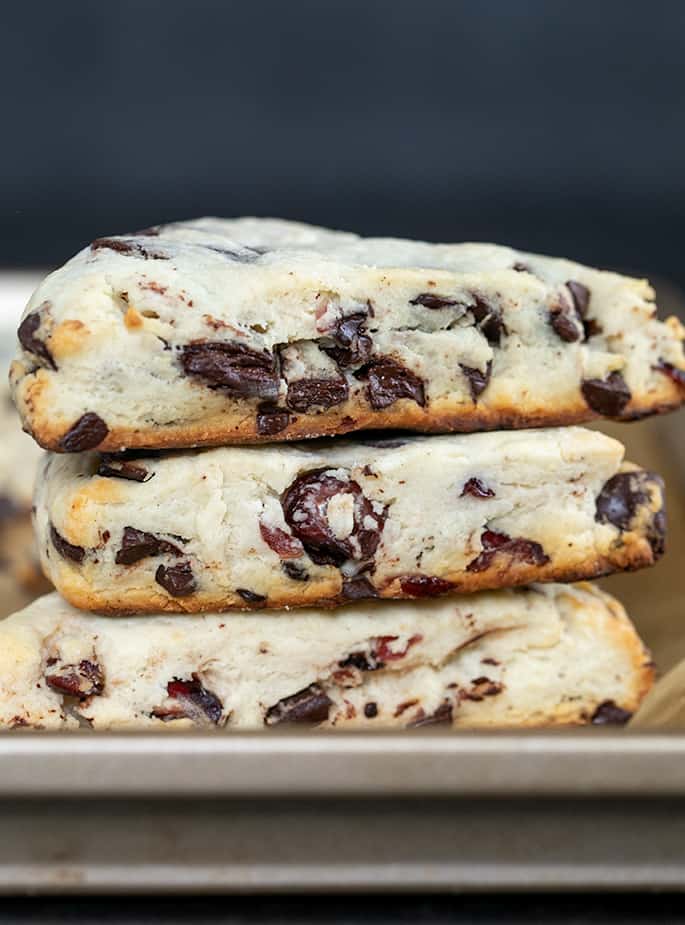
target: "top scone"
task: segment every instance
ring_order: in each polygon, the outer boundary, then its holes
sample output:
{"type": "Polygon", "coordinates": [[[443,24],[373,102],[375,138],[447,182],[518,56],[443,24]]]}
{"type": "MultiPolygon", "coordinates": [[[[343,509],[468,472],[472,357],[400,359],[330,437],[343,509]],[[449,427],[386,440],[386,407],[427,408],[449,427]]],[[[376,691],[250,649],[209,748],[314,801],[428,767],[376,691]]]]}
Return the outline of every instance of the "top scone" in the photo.
{"type": "Polygon", "coordinates": [[[157,227],[130,235],[99,239],[46,279],[32,297],[19,328],[20,352],[10,371],[14,396],[25,426],[44,447],[63,452],[173,447],[279,440],[348,432],[364,428],[405,428],[428,432],[463,431],[570,424],[599,416],[628,419],[676,408],[685,399],[685,330],[675,318],[657,322],[652,290],[647,282],[489,244],[438,245],[390,239],[370,239],[284,221],[250,218],[233,220],[206,219],[157,227]]]}

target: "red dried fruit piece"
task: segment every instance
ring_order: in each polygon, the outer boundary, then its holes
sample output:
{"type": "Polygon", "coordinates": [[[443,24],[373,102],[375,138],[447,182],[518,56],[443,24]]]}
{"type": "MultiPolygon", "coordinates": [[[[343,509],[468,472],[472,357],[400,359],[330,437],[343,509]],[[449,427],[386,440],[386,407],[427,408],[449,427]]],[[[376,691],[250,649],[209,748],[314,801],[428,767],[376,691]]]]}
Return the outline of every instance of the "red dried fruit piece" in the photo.
{"type": "Polygon", "coordinates": [[[44,340],[36,334],[43,321],[43,314],[49,310],[51,303],[46,301],[36,310],[30,313],[24,318],[19,326],[17,333],[18,338],[24,350],[45,361],[53,370],[57,370],[57,366],[44,340]]]}
{"type": "Polygon", "coordinates": [[[486,697],[496,696],[504,690],[504,684],[494,681],[485,676],[481,676],[470,681],[472,686],[470,690],[460,692],[460,697],[466,700],[480,702],[486,697]]]}
{"type": "Polygon", "coordinates": [[[62,557],[69,559],[77,563],[82,563],[85,556],[86,550],[82,547],[68,542],[57,530],[52,523],[50,526],[50,535],[53,546],[62,557]]]}
{"type": "Polygon", "coordinates": [[[208,383],[210,388],[225,389],[235,395],[268,399],[275,399],[278,395],[280,382],[275,357],[269,351],[259,351],[248,348],[243,345],[224,342],[198,342],[186,345],[182,348],[181,363],[185,373],[203,380],[208,383]]]}
{"type": "Polygon", "coordinates": [[[90,246],[92,251],[104,249],[111,250],[123,255],[128,255],[141,257],[145,259],[165,260],[170,259],[169,253],[164,251],[159,247],[154,247],[142,243],[134,237],[115,237],[109,238],[103,237],[93,241],[90,246]]]}
{"type": "Polygon", "coordinates": [[[59,449],[64,452],[81,452],[95,448],[107,437],[109,430],[105,422],[96,414],[92,412],[87,412],[78,419],[59,441],[59,449]]]}
{"type": "Polygon", "coordinates": [[[292,559],[301,557],[304,553],[304,548],[300,540],[293,536],[287,533],[279,527],[269,526],[260,520],[259,527],[261,536],[265,543],[282,559],[292,559]]]}
{"type": "MultiPolygon", "coordinates": [[[[204,687],[197,673],[193,673],[190,679],[183,679],[175,678],[167,684],[167,695],[172,699],[178,701],[181,707],[181,712],[176,712],[173,718],[184,716],[196,721],[206,718],[215,725],[220,722],[223,712],[223,704],[216,694],[204,687]]],[[[154,710],[153,715],[166,718],[154,710]]]]}
{"type": "Polygon", "coordinates": [[[363,367],[355,373],[356,378],[368,381],[367,394],[369,402],[374,410],[382,410],[394,404],[397,400],[404,399],[412,400],[422,407],[426,404],[424,385],[423,380],[410,370],[398,362],[387,358],[380,358],[363,367]]]}
{"type": "Polygon", "coordinates": [[[400,577],[400,585],[403,593],[418,598],[439,596],[447,592],[452,589],[453,585],[449,582],[438,577],[416,574],[418,575],[406,575],[400,577]]]}
{"type": "Polygon", "coordinates": [[[407,724],[407,728],[417,728],[426,726],[437,725],[451,724],[453,715],[453,704],[446,699],[432,714],[426,715],[421,710],[419,715],[413,720],[407,724]]]}
{"type": "Polygon", "coordinates": [[[301,542],[312,560],[317,564],[340,565],[349,558],[369,560],[375,553],[385,521],[386,512],[376,513],[369,499],[365,497],[357,482],[350,480],[345,482],[335,476],[326,474],[327,469],[317,469],[299,476],[282,495],[281,503],[285,519],[294,534],[301,542]],[[349,539],[340,539],[333,534],[327,519],[328,502],[334,497],[343,494],[351,494],[354,500],[353,511],[353,529],[349,539]],[[352,543],[353,536],[357,540],[358,550],[352,543]],[[373,523],[373,528],[368,527],[369,522],[373,523]]]}
{"type": "Polygon", "coordinates": [[[490,381],[492,366],[492,361],[488,361],[484,372],[479,369],[460,364],[460,368],[468,380],[472,399],[474,403],[486,388],[490,381]]]}
{"type": "Polygon", "coordinates": [[[670,363],[664,361],[660,359],[657,365],[651,368],[655,370],[663,373],[679,386],[685,387],[685,370],[681,369],[670,363]]]}
{"type": "Polygon", "coordinates": [[[420,642],[423,638],[422,634],[414,634],[409,639],[404,649],[398,651],[390,648],[390,644],[400,637],[392,635],[377,637],[373,640],[373,649],[376,659],[383,664],[403,658],[412,646],[420,642]]]}
{"type": "Polygon", "coordinates": [[[495,491],[488,487],[479,479],[475,477],[472,477],[465,482],[461,493],[461,497],[464,497],[468,495],[480,499],[492,498],[496,495],[495,491]]]}
{"type": "MultiPolygon", "coordinates": [[[[657,474],[641,471],[617,473],[606,482],[597,498],[595,519],[601,523],[610,523],[623,531],[629,531],[640,513],[640,508],[649,504],[651,495],[650,488],[658,488],[663,499],[664,487],[663,481],[657,474]]],[[[666,518],[664,509],[655,512],[645,511],[650,519],[643,526],[655,556],[661,556],[665,550],[666,518]]]]}
{"type": "Polygon", "coordinates": [[[586,402],[591,409],[599,414],[609,417],[618,417],[631,399],[631,393],[620,372],[614,371],[603,380],[597,379],[584,380],[581,384],[581,390],[586,402]]]}
{"type": "Polygon", "coordinates": [[[469,563],[466,570],[470,572],[478,572],[483,571],[490,567],[497,553],[505,553],[514,559],[536,565],[541,566],[550,562],[550,558],[545,554],[541,545],[537,542],[521,538],[512,538],[506,534],[485,529],[481,537],[482,551],[476,558],[469,563]]]}
{"type": "Polygon", "coordinates": [[[371,354],[372,348],[372,338],[366,333],[367,313],[355,313],[338,320],[332,335],[336,343],[335,347],[324,348],[326,353],[333,358],[340,367],[346,367],[365,362],[371,354]]]}
{"type": "Polygon", "coordinates": [[[333,703],[319,684],[314,683],[292,695],[280,700],[266,711],[264,722],[268,726],[284,723],[296,723],[319,724],[328,720],[330,708],[333,703]]]}
{"type": "Polygon", "coordinates": [[[620,707],[612,700],[606,700],[599,705],[595,711],[591,719],[591,723],[597,725],[623,725],[631,719],[633,713],[620,707]]]}
{"type": "Polygon", "coordinates": [[[155,574],[155,581],[159,584],[171,595],[177,597],[186,596],[192,593],[196,590],[196,584],[190,563],[184,562],[177,565],[167,567],[163,565],[159,566],[155,574]]]}
{"type": "Polygon", "coordinates": [[[421,293],[409,302],[412,305],[420,305],[428,309],[437,310],[458,305],[463,308],[466,308],[456,300],[446,297],[431,293],[421,293]]]}
{"type": "Polygon", "coordinates": [[[342,403],[348,399],[349,389],[346,379],[342,378],[304,378],[290,382],[287,389],[286,403],[289,408],[300,413],[305,413],[315,408],[324,410],[342,403]]]}
{"type": "MultiPolygon", "coordinates": [[[[91,660],[85,659],[76,664],[60,664],[58,668],[45,675],[45,680],[49,687],[63,694],[84,700],[92,696],[100,695],[104,688],[104,675],[99,665],[91,660]]],[[[48,661],[48,667],[53,667],[58,660],[52,659],[48,661]]]]}
{"type": "Polygon", "coordinates": [[[477,295],[473,295],[474,303],[468,306],[468,310],[472,313],[477,326],[484,335],[490,346],[500,346],[502,335],[507,333],[499,308],[491,305],[483,298],[477,295]]]}
{"type": "Polygon", "coordinates": [[[257,431],[260,435],[270,436],[283,431],[288,427],[290,420],[290,415],[287,410],[268,403],[262,403],[258,406],[256,419],[257,431]]]}
{"type": "Polygon", "coordinates": [[[160,538],[152,533],[144,532],[130,526],[126,526],[123,531],[121,545],[115,556],[116,564],[130,565],[148,557],[167,554],[177,556],[183,555],[182,550],[168,541],[160,538]]]}

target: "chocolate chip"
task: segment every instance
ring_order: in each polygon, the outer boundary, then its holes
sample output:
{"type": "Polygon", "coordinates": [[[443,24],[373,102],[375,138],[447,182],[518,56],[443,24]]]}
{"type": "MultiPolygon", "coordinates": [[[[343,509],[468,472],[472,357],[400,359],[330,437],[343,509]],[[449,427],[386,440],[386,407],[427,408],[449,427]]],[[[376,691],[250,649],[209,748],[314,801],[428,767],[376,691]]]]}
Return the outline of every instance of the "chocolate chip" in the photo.
{"type": "Polygon", "coordinates": [[[378,593],[376,589],[365,576],[359,576],[355,578],[343,579],[342,588],[342,596],[348,600],[357,600],[370,599],[378,597],[378,593]]]}
{"type": "Polygon", "coordinates": [[[280,382],[274,356],[269,351],[259,351],[248,348],[243,345],[224,342],[205,342],[185,345],[182,349],[181,363],[185,373],[203,380],[208,383],[210,388],[220,388],[238,396],[274,399],[278,396],[280,382]]]}
{"type": "Polygon", "coordinates": [[[495,491],[488,487],[479,479],[475,477],[471,477],[465,482],[461,494],[461,498],[469,495],[475,498],[482,499],[495,497],[495,491]]]}
{"type": "Polygon", "coordinates": [[[302,566],[295,562],[286,560],[281,562],[281,568],[288,577],[296,581],[308,581],[310,577],[307,571],[302,566]]]}
{"type": "Polygon", "coordinates": [[[97,251],[103,249],[111,250],[123,255],[128,255],[157,260],[165,259],[170,259],[170,255],[161,248],[142,243],[134,237],[116,237],[108,238],[99,238],[92,242],[90,246],[92,251],[97,251]]]}
{"type": "Polygon", "coordinates": [[[96,413],[88,412],[79,418],[59,441],[59,449],[65,452],[81,452],[95,448],[107,437],[109,430],[104,421],[96,413]]]}
{"type": "Polygon", "coordinates": [[[589,318],[591,319],[583,319],[582,323],[584,334],[584,340],[587,340],[592,337],[600,334],[604,331],[602,327],[595,319],[589,318]]]}
{"type": "Polygon", "coordinates": [[[484,335],[490,346],[500,346],[502,335],[508,333],[502,319],[500,310],[496,307],[489,304],[486,300],[479,296],[474,295],[474,304],[468,306],[469,310],[472,314],[477,326],[484,335]]]}
{"type": "Polygon", "coordinates": [[[167,554],[177,556],[183,555],[183,551],[171,543],[151,533],[145,532],[129,526],[125,526],[123,532],[121,546],[115,557],[116,564],[130,565],[148,557],[167,554]]]}
{"type": "Polygon", "coordinates": [[[364,713],[365,717],[370,719],[375,718],[378,714],[378,708],[376,702],[367,702],[364,707],[364,713]]]}
{"type": "Polygon", "coordinates": [[[479,369],[460,364],[460,368],[468,380],[472,399],[474,403],[486,388],[490,381],[492,366],[492,361],[488,361],[484,373],[479,369]]]}
{"type": "Polygon", "coordinates": [[[512,269],[517,272],[526,272],[530,273],[532,272],[529,266],[523,262],[517,261],[512,265],[512,269]]]}
{"type": "Polygon", "coordinates": [[[231,249],[214,245],[202,244],[201,246],[224,257],[233,261],[244,263],[253,263],[261,257],[263,253],[267,253],[266,249],[243,246],[237,249],[235,248],[231,249]]]}
{"type": "Polygon", "coordinates": [[[569,279],[566,284],[572,298],[574,307],[581,319],[585,318],[589,304],[590,298],[590,290],[583,284],[569,279]]]}
{"type": "Polygon", "coordinates": [[[570,307],[564,304],[560,304],[551,309],[549,313],[550,324],[555,332],[562,341],[570,343],[575,342],[580,340],[584,333],[583,327],[575,312],[571,312],[570,307]]]}
{"type": "Polygon", "coordinates": [[[57,370],[57,366],[44,340],[36,335],[43,320],[43,313],[49,309],[50,303],[45,301],[38,309],[28,314],[20,324],[17,332],[18,338],[25,351],[44,360],[53,370],[57,370]]]}
{"type": "Polygon", "coordinates": [[[330,708],[333,703],[319,684],[314,683],[306,688],[290,696],[280,700],[266,711],[264,723],[269,726],[284,723],[297,723],[318,724],[324,722],[328,719],[330,708]]]}
{"type": "Polygon", "coordinates": [[[184,562],[177,565],[169,566],[160,565],[155,574],[155,581],[159,584],[171,595],[175,597],[187,596],[196,590],[196,585],[191,566],[189,562],[184,562]]]}
{"type": "Polygon", "coordinates": [[[595,711],[591,719],[591,723],[597,725],[623,725],[631,719],[633,713],[620,707],[612,700],[606,700],[599,705],[595,711]]]}
{"type": "Polygon", "coordinates": [[[260,534],[265,543],[282,559],[291,559],[301,557],[304,553],[304,548],[300,540],[276,526],[269,526],[260,520],[259,524],[260,534]]]}
{"type": "Polygon", "coordinates": [[[342,378],[323,378],[301,379],[293,381],[288,384],[286,403],[289,408],[300,413],[305,413],[314,408],[324,410],[342,403],[348,399],[349,389],[346,379],[342,378]]]}
{"type": "Polygon", "coordinates": [[[669,377],[677,386],[685,387],[685,369],[680,368],[659,358],[658,364],[652,368],[663,373],[669,377]]]}
{"type": "MultiPolygon", "coordinates": [[[[650,487],[660,489],[663,498],[663,482],[658,475],[642,471],[629,471],[617,474],[606,482],[596,500],[596,520],[601,523],[610,523],[623,531],[631,530],[638,516],[641,508],[650,504],[650,487]]],[[[643,528],[655,554],[659,556],[664,552],[666,527],[666,519],[664,510],[650,512],[650,518],[643,528]]]]}
{"type": "Polygon", "coordinates": [[[381,358],[368,364],[355,373],[355,377],[368,381],[367,394],[368,400],[374,410],[381,410],[390,406],[400,399],[409,399],[424,407],[426,402],[423,380],[401,364],[388,358],[381,358]]]}
{"type": "Polygon", "coordinates": [[[412,305],[420,305],[429,309],[436,310],[454,306],[460,304],[457,300],[431,293],[421,293],[409,302],[412,305]]]}
{"type": "Polygon", "coordinates": [[[290,420],[290,415],[288,411],[272,404],[263,402],[258,405],[256,418],[257,432],[261,435],[273,435],[281,432],[288,427],[290,420]]]}
{"type": "Polygon", "coordinates": [[[620,372],[614,371],[603,380],[597,379],[584,380],[581,384],[582,393],[589,407],[599,414],[609,417],[618,417],[631,399],[631,393],[620,372]]]}
{"type": "Polygon", "coordinates": [[[257,604],[262,603],[267,600],[267,596],[259,594],[248,589],[240,588],[236,588],[236,592],[245,602],[252,604],[257,604]]]}
{"type": "Polygon", "coordinates": [[[418,598],[439,596],[449,591],[453,587],[451,583],[435,576],[417,575],[406,575],[400,577],[400,585],[403,593],[418,598]]]}
{"type": "Polygon", "coordinates": [[[111,477],[143,483],[149,481],[155,474],[150,472],[143,466],[121,457],[116,454],[102,454],[97,470],[97,474],[102,477],[111,477]]]}
{"type": "Polygon", "coordinates": [[[385,521],[386,512],[377,513],[372,504],[354,480],[343,481],[335,476],[326,474],[327,469],[318,469],[299,475],[280,498],[285,519],[294,534],[301,542],[312,560],[317,564],[327,564],[340,566],[346,559],[369,560],[375,553],[385,521]],[[353,529],[349,538],[340,539],[332,532],[327,519],[328,501],[340,494],[352,495],[353,501],[353,529]],[[352,542],[353,537],[357,542],[357,549],[352,542]]]}
{"type": "Polygon", "coordinates": [[[372,338],[366,333],[367,313],[357,313],[347,316],[338,321],[331,334],[337,345],[331,348],[324,348],[326,353],[333,358],[340,367],[346,367],[365,362],[371,354],[372,348],[372,338]]]}
{"type": "Polygon", "coordinates": [[[408,728],[415,728],[427,726],[449,724],[452,722],[453,710],[452,704],[446,700],[431,714],[425,715],[421,710],[422,715],[418,716],[408,724],[408,728]]]}
{"type": "Polygon", "coordinates": [[[50,524],[50,535],[53,546],[62,557],[69,559],[77,563],[82,563],[85,556],[85,551],[84,547],[69,543],[56,529],[53,524],[50,524]]]}
{"type": "Polygon", "coordinates": [[[471,682],[472,687],[468,690],[460,692],[460,698],[477,702],[481,702],[484,698],[499,695],[505,689],[502,683],[494,681],[485,676],[474,678],[471,682]]]}
{"type": "Polygon", "coordinates": [[[512,538],[506,534],[486,529],[481,536],[482,551],[476,558],[469,563],[466,570],[470,572],[478,572],[483,571],[490,567],[497,553],[505,553],[515,560],[522,561],[534,565],[541,566],[547,564],[550,560],[539,543],[522,538],[512,538]]]}
{"type": "Polygon", "coordinates": [[[384,667],[384,663],[379,661],[376,657],[374,652],[365,653],[360,651],[356,651],[351,653],[342,660],[338,662],[338,667],[342,669],[353,667],[361,671],[373,671],[378,670],[384,667]]]}
{"type": "MultiPolygon", "coordinates": [[[[193,673],[190,679],[183,679],[175,678],[167,684],[167,696],[179,702],[184,709],[182,713],[177,713],[176,717],[181,715],[197,720],[199,710],[212,724],[218,724],[222,718],[223,704],[216,694],[204,687],[197,673],[193,673]]],[[[152,715],[158,715],[154,710],[152,715]]]]}
{"type": "MultiPolygon", "coordinates": [[[[100,695],[104,689],[104,675],[99,665],[92,660],[85,659],[76,664],[60,664],[57,669],[45,674],[46,685],[60,693],[83,700],[89,697],[100,695]]],[[[48,666],[53,667],[58,662],[55,658],[48,661],[48,666]]]]}

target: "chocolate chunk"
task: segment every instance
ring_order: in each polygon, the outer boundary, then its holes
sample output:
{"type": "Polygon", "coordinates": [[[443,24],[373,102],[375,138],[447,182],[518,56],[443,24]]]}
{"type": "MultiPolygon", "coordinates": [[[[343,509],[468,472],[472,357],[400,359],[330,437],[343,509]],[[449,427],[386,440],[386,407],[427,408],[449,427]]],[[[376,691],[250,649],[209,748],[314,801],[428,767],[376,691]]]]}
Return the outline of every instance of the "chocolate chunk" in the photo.
{"type": "Polygon", "coordinates": [[[314,408],[324,410],[342,403],[348,399],[349,389],[346,379],[341,378],[323,378],[301,379],[293,381],[288,384],[286,403],[289,408],[300,413],[305,413],[314,408]]]}
{"type": "Polygon", "coordinates": [[[82,563],[85,556],[85,551],[84,547],[72,544],[65,539],[56,529],[53,524],[50,524],[50,535],[53,546],[62,557],[69,559],[77,563],[82,563]]]}
{"type": "MultiPolygon", "coordinates": [[[[629,471],[616,474],[606,482],[597,498],[596,505],[596,520],[601,523],[610,523],[624,532],[631,529],[640,512],[640,508],[649,505],[651,498],[650,487],[658,487],[663,495],[663,482],[659,476],[642,471],[629,471]]],[[[649,520],[645,527],[647,537],[655,554],[659,556],[664,552],[666,527],[666,519],[664,510],[648,512],[649,520]]]]}
{"type": "Polygon", "coordinates": [[[426,404],[424,385],[422,379],[401,364],[388,358],[381,358],[368,364],[355,373],[355,377],[368,381],[367,394],[368,400],[374,410],[381,410],[390,406],[400,399],[412,400],[422,407],[426,404]]]}
{"type": "Polygon", "coordinates": [[[378,593],[376,589],[366,577],[362,575],[355,578],[344,579],[342,586],[342,596],[348,600],[358,600],[369,599],[378,597],[378,593]]]}
{"type": "Polygon", "coordinates": [[[130,565],[148,557],[166,554],[176,556],[183,555],[183,551],[173,544],[151,533],[142,531],[130,526],[125,526],[123,532],[121,546],[115,557],[116,564],[130,565]]]}
{"type": "Polygon", "coordinates": [[[589,407],[599,414],[609,417],[618,417],[631,399],[631,393],[620,372],[614,371],[603,380],[597,379],[584,380],[581,384],[582,393],[589,407]]]}
{"type": "Polygon", "coordinates": [[[595,711],[591,719],[591,723],[597,725],[623,725],[629,721],[633,714],[615,704],[614,700],[606,700],[599,705],[595,711]]]}
{"type": "Polygon", "coordinates": [[[499,308],[488,304],[486,300],[479,296],[474,295],[475,303],[468,306],[473,316],[477,326],[484,335],[490,346],[500,346],[502,335],[507,333],[499,308]]]}
{"type": "Polygon", "coordinates": [[[601,334],[603,330],[602,326],[594,319],[590,318],[588,319],[583,319],[582,323],[584,334],[584,340],[587,340],[592,337],[601,334]]]}
{"type": "Polygon", "coordinates": [[[176,717],[182,715],[195,720],[199,719],[198,713],[201,712],[212,724],[218,724],[222,718],[223,704],[217,695],[203,686],[197,673],[193,673],[190,679],[183,679],[175,678],[167,684],[167,694],[170,698],[178,701],[183,708],[183,713],[176,713],[176,717]]]}
{"type": "MultiPolygon", "coordinates": [[[[89,697],[100,695],[104,689],[105,678],[100,665],[91,660],[85,659],[76,664],[60,664],[58,668],[45,675],[46,685],[60,693],[83,700],[89,697]]],[[[52,659],[48,661],[48,667],[53,667],[58,660],[52,659]]]]}
{"type": "Polygon", "coordinates": [[[376,702],[367,702],[364,707],[364,713],[365,717],[369,719],[374,718],[378,715],[378,708],[376,702]]]}
{"type": "Polygon", "coordinates": [[[672,364],[659,359],[658,364],[652,368],[663,373],[679,386],[685,387],[685,369],[681,369],[672,364]]]}
{"type": "Polygon", "coordinates": [[[97,474],[102,477],[111,477],[143,483],[149,481],[154,475],[143,466],[126,459],[116,454],[102,454],[98,465],[97,474]]]}
{"type": "Polygon", "coordinates": [[[453,708],[452,703],[446,700],[431,714],[426,716],[421,710],[422,715],[417,716],[414,720],[407,724],[407,728],[417,728],[427,726],[435,725],[452,724],[453,708]]]}
{"type": "Polygon", "coordinates": [[[512,265],[512,269],[517,272],[525,272],[532,273],[531,269],[525,262],[517,261],[512,265]]]}
{"type": "Polygon", "coordinates": [[[572,298],[574,307],[581,319],[585,318],[589,304],[590,298],[590,290],[584,285],[576,281],[570,280],[566,284],[572,298]]]}
{"type": "Polygon", "coordinates": [[[59,441],[59,449],[65,452],[81,452],[95,448],[107,437],[109,430],[104,421],[96,414],[92,412],[87,412],[79,418],[59,441]]]}
{"type": "Polygon", "coordinates": [[[260,520],[259,527],[261,536],[265,543],[282,559],[291,559],[301,557],[304,553],[304,548],[299,539],[287,533],[279,527],[269,526],[260,520]]]}
{"type": "Polygon", "coordinates": [[[468,380],[472,399],[474,403],[486,388],[490,381],[492,366],[492,361],[488,361],[484,373],[479,369],[460,364],[460,368],[468,380]]]}
{"type": "Polygon", "coordinates": [[[570,343],[579,341],[584,334],[584,330],[581,322],[576,313],[570,309],[570,307],[564,304],[560,304],[551,309],[549,313],[550,324],[555,332],[562,341],[570,343]]]}
{"type": "Polygon", "coordinates": [[[401,576],[400,581],[400,585],[403,593],[418,598],[439,596],[449,591],[453,587],[451,583],[437,577],[417,574],[401,576]]]}
{"type": "Polygon", "coordinates": [[[282,723],[296,723],[319,724],[328,720],[330,707],[334,704],[319,684],[314,683],[302,690],[288,697],[282,699],[268,709],[265,715],[265,724],[270,726],[282,723]]]}
{"type": "Polygon", "coordinates": [[[205,342],[185,345],[182,349],[181,363],[185,373],[203,380],[212,388],[223,389],[235,395],[268,399],[275,399],[278,395],[280,382],[275,358],[270,352],[253,350],[242,345],[223,342],[205,342]]]}
{"type": "Polygon", "coordinates": [[[512,538],[506,534],[486,529],[481,536],[482,551],[476,558],[469,563],[466,570],[470,572],[478,572],[483,571],[490,567],[497,553],[505,553],[513,559],[534,565],[543,566],[551,561],[539,543],[522,538],[512,538]]]}
{"type": "Polygon", "coordinates": [[[164,251],[161,247],[155,247],[142,243],[134,237],[116,237],[108,238],[99,238],[92,242],[90,246],[92,251],[107,249],[114,251],[120,254],[141,257],[145,259],[165,260],[170,259],[169,253],[164,251]]]}
{"type": "Polygon", "coordinates": [[[249,247],[245,245],[237,249],[233,248],[231,249],[214,245],[202,244],[201,246],[230,260],[242,263],[253,263],[261,257],[263,253],[267,253],[266,249],[249,247]]]}
{"type": "Polygon", "coordinates": [[[20,343],[25,351],[45,361],[53,370],[57,370],[57,366],[44,340],[36,334],[43,320],[43,314],[50,306],[50,302],[44,302],[39,308],[26,316],[19,326],[17,333],[20,343]]]}
{"type": "Polygon", "coordinates": [[[377,659],[373,651],[366,653],[359,651],[351,653],[342,660],[338,662],[338,667],[342,669],[353,667],[361,671],[374,671],[383,668],[384,664],[377,659]]]}
{"type": "Polygon", "coordinates": [[[356,313],[342,318],[337,324],[332,334],[337,346],[330,348],[324,348],[326,353],[333,358],[340,367],[346,367],[365,362],[371,354],[372,348],[372,340],[366,331],[366,324],[369,316],[365,313],[356,313]]]}
{"type": "Polygon", "coordinates": [[[296,581],[308,581],[310,577],[308,572],[303,567],[297,563],[292,561],[287,560],[281,562],[281,568],[288,577],[296,581]]]}
{"type": "Polygon", "coordinates": [[[477,702],[481,702],[484,698],[498,695],[505,689],[502,683],[494,681],[485,676],[475,678],[471,682],[471,687],[469,690],[460,692],[460,695],[463,699],[477,702]]]}
{"type": "Polygon", "coordinates": [[[256,418],[257,432],[261,435],[273,435],[281,432],[288,427],[290,420],[290,415],[288,411],[272,404],[263,402],[258,405],[256,418]]]}
{"type": "Polygon", "coordinates": [[[196,585],[191,566],[189,562],[184,562],[177,565],[169,566],[160,565],[155,574],[155,581],[159,584],[171,595],[175,597],[187,596],[196,590],[196,585]]]}
{"type": "Polygon", "coordinates": [[[457,300],[431,293],[421,293],[409,302],[412,305],[420,305],[429,309],[435,310],[454,306],[460,304],[457,300]]]}
{"type": "Polygon", "coordinates": [[[475,477],[472,477],[467,480],[464,485],[461,494],[461,498],[469,495],[475,498],[483,499],[495,497],[495,491],[488,487],[479,479],[475,477]]]}
{"type": "Polygon", "coordinates": [[[327,469],[318,469],[299,475],[280,498],[285,519],[294,534],[301,542],[312,560],[317,564],[327,564],[339,566],[347,559],[368,560],[375,554],[386,517],[386,512],[377,513],[369,499],[365,497],[358,483],[352,480],[344,481],[326,473],[327,469]],[[327,517],[328,504],[331,499],[340,494],[353,495],[353,529],[349,538],[340,539],[331,530],[327,517]],[[358,547],[352,543],[352,538],[356,538],[358,547]]]}
{"type": "Polygon", "coordinates": [[[244,600],[248,603],[253,604],[262,603],[267,600],[267,596],[259,594],[248,589],[240,588],[236,588],[236,593],[244,600]]]}

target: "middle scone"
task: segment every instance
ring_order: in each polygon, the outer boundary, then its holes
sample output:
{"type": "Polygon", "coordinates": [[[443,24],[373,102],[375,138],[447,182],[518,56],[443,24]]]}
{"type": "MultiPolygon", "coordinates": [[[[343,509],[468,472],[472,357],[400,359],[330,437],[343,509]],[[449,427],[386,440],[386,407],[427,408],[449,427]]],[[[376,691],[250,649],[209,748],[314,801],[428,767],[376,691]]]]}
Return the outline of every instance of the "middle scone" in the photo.
{"type": "Polygon", "coordinates": [[[570,428],[448,436],[310,442],[304,445],[223,448],[154,454],[47,456],[37,484],[35,523],[45,572],[65,598],[77,607],[104,612],[214,611],[317,604],[331,605],[366,597],[407,598],[508,587],[531,582],[576,580],[653,564],[663,550],[665,522],[661,479],[623,461],[623,445],[599,432],[570,428]]]}

